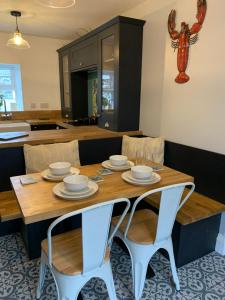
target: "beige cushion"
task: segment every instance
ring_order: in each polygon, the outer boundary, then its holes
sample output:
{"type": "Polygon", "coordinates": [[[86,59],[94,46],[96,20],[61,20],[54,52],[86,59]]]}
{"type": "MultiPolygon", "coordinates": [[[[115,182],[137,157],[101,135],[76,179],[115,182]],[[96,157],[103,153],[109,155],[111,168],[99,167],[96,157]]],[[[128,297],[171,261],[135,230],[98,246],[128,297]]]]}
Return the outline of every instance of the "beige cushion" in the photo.
{"type": "Polygon", "coordinates": [[[48,168],[49,164],[59,161],[63,161],[70,162],[72,166],[80,166],[80,164],[78,142],[79,141],[75,140],[70,142],[64,143],[59,143],[33,146],[24,144],[24,153],[26,169],[26,173],[40,172],[48,168]]]}
{"type": "Polygon", "coordinates": [[[154,162],[163,164],[164,160],[164,140],[162,137],[154,138],[149,137],[141,138],[130,137],[125,135],[124,137],[123,135],[122,148],[122,154],[127,156],[132,159],[132,158],[141,157],[154,162]]]}

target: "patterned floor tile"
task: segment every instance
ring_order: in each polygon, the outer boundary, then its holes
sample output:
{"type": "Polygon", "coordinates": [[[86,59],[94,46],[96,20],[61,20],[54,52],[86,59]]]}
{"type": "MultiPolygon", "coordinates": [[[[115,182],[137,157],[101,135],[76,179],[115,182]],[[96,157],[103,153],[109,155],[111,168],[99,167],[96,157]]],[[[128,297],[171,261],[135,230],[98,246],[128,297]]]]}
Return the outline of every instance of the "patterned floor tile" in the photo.
{"type": "Polygon", "coordinates": [[[9,235],[0,237],[0,272],[6,266],[11,266],[19,264],[28,261],[28,257],[23,243],[21,238],[19,234],[11,234],[13,235],[9,235]]]}
{"type": "MultiPolygon", "coordinates": [[[[146,279],[142,299],[144,300],[225,300],[225,258],[214,252],[179,269],[178,274],[180,279],[181,291],[176,291],[172,280],[172,276],[168,260],[158,252],[152,258],[150,264],[155,272],[155,276],[150,279],[146,279]]],[[[39,260],[33,260],[29,261],[21,238],[19,234],[5,236],[0,238],[0,300],[36,300],[35,293],[38,279],[39,260]]],[[[134,300],[131,270],[131,262],[129,254],[118,243],[113,243],[111,254],[111,260],[116,291],[118,300],[134,300]]],[[[99,279],[94,278],[85,285],[82,290],[83,300],[109,300],[106,288],[105,283],[99,279]]],[[[56,300],[56,288],[52,276],[48,270],[46,277],[45,284],[41,300],[56,300]]]]}
{"type": "Polygon", "coordinates": [[[210,291],[206,292],[204,296],[208,298],[209,299],[219,299],[217,298],[224,300],[225,298],[225,282],[223,279],[223,281],[216,285],[211,288],[210,291]]]}
{"type": "MultiPolygon", "coordinates": [[[[82,290],[82,293],[84,300],[109,300],[108,295],[105,283],[101,280],[95,278],[90,281],[86,284],[82,290]]],[[[126,287],[120,279],[119,281],[118,275],[114,273],[114,279],[116,292],[118,299],[119,300],[133,300],[133,294],[126,287]]]]}

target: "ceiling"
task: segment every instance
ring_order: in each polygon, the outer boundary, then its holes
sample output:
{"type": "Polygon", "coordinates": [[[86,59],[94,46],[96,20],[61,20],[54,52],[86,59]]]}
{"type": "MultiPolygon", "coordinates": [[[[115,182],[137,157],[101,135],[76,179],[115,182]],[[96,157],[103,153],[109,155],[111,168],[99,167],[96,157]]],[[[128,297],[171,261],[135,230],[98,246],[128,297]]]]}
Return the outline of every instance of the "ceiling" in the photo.
{"type": "Polygon", "coordinates": [[[145,0],[76,0],[76,4],[74,7],[61,9],[48,8],[44,7],[37,3],[37,0],[6,0],[1,1],[0,12],[0,31],[5,32],[13,32],[15,29],[15,21],[14,17],[10,16],[10,10],[18,10],[22,12],[22,15],[19,19],[19,27],[22,33],[31,35],[64,39],[72,39],[76,38],[113,17],[120,14],[129,9],[134,7],[145,0]]]}

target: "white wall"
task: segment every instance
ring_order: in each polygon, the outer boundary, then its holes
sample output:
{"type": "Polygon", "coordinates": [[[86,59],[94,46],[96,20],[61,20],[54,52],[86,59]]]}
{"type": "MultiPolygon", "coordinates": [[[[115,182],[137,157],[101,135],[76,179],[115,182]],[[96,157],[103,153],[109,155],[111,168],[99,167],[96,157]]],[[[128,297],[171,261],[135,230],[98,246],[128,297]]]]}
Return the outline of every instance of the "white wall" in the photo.
{"type": "Polygon", "coordinates": [[[177,11],[177,28],[180,28],[180,22],[183,20],[191,24],[195,21],[197,0],[148,0],[142,4],[131,10],[124,13],[124,15],[139,18],[144,18],[147,22],[144,28],[144,38],[143,61],[141,105],[141,116],[140,127],[146,134],[154,136],[158,135],[162,135],[168,140],[220,153],[225,154],[225,140],[224,136],[225,120],[225,74],[225,43],[223,38],[225,34],[225,20],[224,16],[225,6],[225,0],[217,0],[216,6],[214,0],[208,0],[208,10],[204,25],[199,35],[199,41],[191,47],[190,59],[187,71],[191,78],[187,84],[179,85],[173,81],[177,74],[176,59],[176,55],[170,45],[170,39],[167,30],[167,20],[170,10],[174,7],[177,11]]]}
{"type": "Polygon", "coordinates": [[[40,103],[48,103],[48,109],[60,109],[60,94],[59,81],[58,60],[58,56],[56,50],[69,42],[56,39],[28,36],[23,37],[30,42],[31,48],[26,50],[19,50],[6,47],[7,40],[13,35],[11,34],[0,32],[0,63],[19,64],[21,65],[22,81],[23,90],[24,108],[26,110],[31,110],[31,105],[32,103],[36,104],[36,109],[40,109],[40,103]]]}

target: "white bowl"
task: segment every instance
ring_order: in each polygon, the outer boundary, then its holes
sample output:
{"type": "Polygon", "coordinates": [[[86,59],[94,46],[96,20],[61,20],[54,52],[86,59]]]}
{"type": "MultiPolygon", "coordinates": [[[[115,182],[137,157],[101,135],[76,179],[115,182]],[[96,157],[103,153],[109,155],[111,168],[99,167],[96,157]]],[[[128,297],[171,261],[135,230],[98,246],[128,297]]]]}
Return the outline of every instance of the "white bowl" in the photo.
{"type": "Polygon", "coordinates": [[[54,175],[61,175],[68,174],[70,172],[71,164],[68,162],[57,162],[50,164],[49,167],[50,172],[54,175]]]}
{"type": "Polygon", "coordinates": [[[63,179],[64,185],[66,190],[71,191],[79,191],[83,189],[87,188],[89,179],[88,178],[87,176],[83,175],[70,175],[72,176],[68,176],[63,179]]]}
{"type": "Polygon", "coordinates": [[[127,156],[121,155],[113,155],[109,157],[109,158],[111,165],[116,166],[121,166],[127,164],[128,159],[127,156]]]}
{"type": "Polygon", "coordinates": [[[136,165],[131,168],[131,174],[133,178],[142,179],[146,179],[151,177],[152,175],[153,169],[151,167],[142,165],[136,165]]]}

